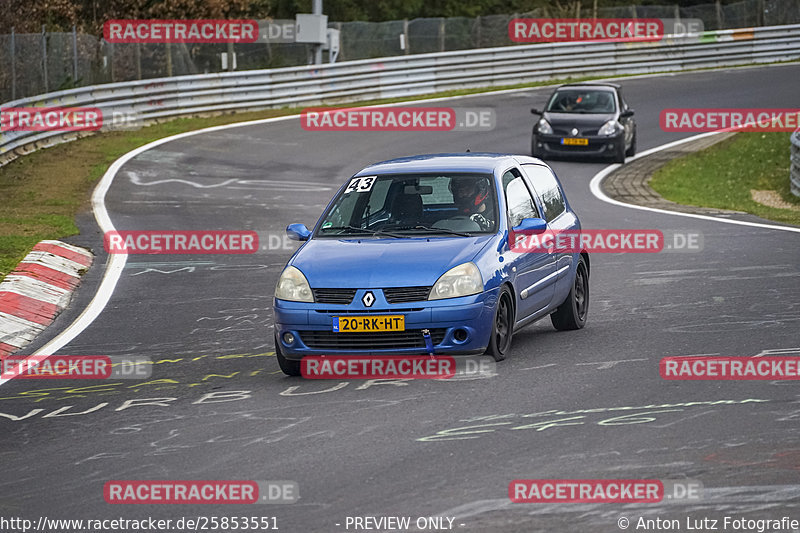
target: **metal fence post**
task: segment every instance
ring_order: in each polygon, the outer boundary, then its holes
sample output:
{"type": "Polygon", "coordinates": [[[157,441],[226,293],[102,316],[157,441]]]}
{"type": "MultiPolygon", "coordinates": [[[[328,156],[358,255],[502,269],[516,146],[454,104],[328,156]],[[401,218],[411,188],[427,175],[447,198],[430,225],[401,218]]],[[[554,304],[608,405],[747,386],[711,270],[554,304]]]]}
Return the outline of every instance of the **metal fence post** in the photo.
{"type": "Polygon", "coordinates": [[[45,25],[42,25],[41,41],[42,53],[42,68],[44,87],[44,92],[49,92],[48,81],[47,61],[46,40],[45,25]]]}
{"type": "Polygon", "coordinates": [[[403,29],[404,43],[405,55],[409,55],[410,53],[409,33],[408,28],[408,24],[409,22],[407,18],[403,20],[403,29]]]}
{"type": "Polygon", "coordinates": [[[135,46],[135,53],[136,67],[137,79],[140,80],[142,79],[141,56],[141,52],[140,48],[141,44],[137,42],[135,46]]]}
{"type": "Polygon", "coordinates": [[[171,44],[172,43],[168,42],[165,44],[166,48],[167,77],[172,77],[173,73],[172,59],[171,48],[171,44]]]}
{"type": "Polygon", "coordinates": [[[77,26],[73,25],[72,31],[73,57],[73,78],[74,86],[77,86],[78,80],[78,55],[77,40],[76,27],[77,26]]]}
{"type": "Polygon", "coordinates": [[[11,29],[10,43],[11,61],[11,73],[12,81],[11,85],[12,93],[11,100],[16,100],[16,73],[15,56],[16,58],[15,49],[15,30],[13,26],[11,29]]]}

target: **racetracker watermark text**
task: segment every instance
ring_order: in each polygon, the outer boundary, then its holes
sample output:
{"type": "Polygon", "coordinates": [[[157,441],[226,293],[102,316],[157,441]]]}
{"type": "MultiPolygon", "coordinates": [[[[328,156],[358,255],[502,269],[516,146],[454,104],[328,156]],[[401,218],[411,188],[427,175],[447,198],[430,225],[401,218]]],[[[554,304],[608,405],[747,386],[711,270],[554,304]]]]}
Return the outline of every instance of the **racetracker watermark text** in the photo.
{"type": "Polygon", "coordinates": [[[364,107],[362,108],[311,108],[303,110],[301,114],[301,127],[307,131],[406,131],[419,132],[428,131],[432,132],[453,131],[490,131],[495,128],[496,120],[494,109],[490,108],[389,107],[364,107]]]}
{"type": "Polygon", "coordinates": [[[666,132],[727,132],[794,132],[800,125],[800,109],[777,109],[755,108],[725,109],[703,108],[705,109],[670,108],[661,111],[659,117],[661,129],[666,132]]]}
{"type": "Polygon", "coordinates": [[[107,252],[113,254],[248,254],[257,252],[259,248],[258,234],[253,231],[109,231],[104,235],[104,245],[107,252]]]}
{"type": "Polygon", "coordinates": [[[299,484],[293,481],[193,480],[113,480],[105,483],[103,491],[106,503],[113,504],[252,504],[256,503],[269,504],[278,504],[295,503],[299,497],[299,484]]]}
{"type": "Polygon", "coordinates": [[[39,355],[21,356],[13,355],[0,359],[0,379],[146,379],[152,375],[152,363],[148,358],[139,356],[130,357],[98,355],[88,356],[56,355],[39,355]]]}
{"type": "Polygon", "coordinates": [[[596,479],[580,480],[517,479],[511,482],[508,487],[508,496],[513,503],[552,503],[556,502],[569,503],[583,502],[598,503],[652,503],[661,501],[664,495],[664,487],[662,482],[656,479],[642,480],[600,480],[596,479]]]}
{"type": "Polygon", "coordinates": [[[103,29],[103,36],[106,42],[113,43],[252,43],[257,41],[259,37],[259,23],[254,20],[224,20],[209,19],[187,20],[131,20],[110,20],[105,22],[103,29]]]}
{"type": "Polygon", "coordinates": [[[659,373],[664,380],[800,380],[800,357],[728,357],[706,356],[690,356],[688,357],[666,357],[661,359],[659,366],[659,373]]]}
{"type": "Polygon", "coordinates": [[[514,233],[510,238],[512,252],[520,253],[550,253],[559,252],[578,253],[585,251],[592,253],[648,253],[671,252],[697,252],[703,250],[703,241],[702,234],[696,233],[675,232],[650,229],[634,230],[583,230],[546,230],[540,233],[514,233]]]}
{"type": "Polygon", "coordinates": [[[379,356],[357,355],[347,356],[304,356],[301,363],[301,375],[308,379],[445,379],[479,377],[488,377],[496,375],[495,361],[487,357],[458,357],[434,355],[413,355],[399,356],[389,355],[379,356]]]}
{"type": "Polygon", "coordinates": [[[637,19],[615,18],[602,19],[546,18],[518,18],[510,21],[508,27],[509,38],[515,42],[527,43],[600,41],[605,42],[659,42],[667,36],[678,38],[695,38],[701,36],[704,28],[702,19],[637,19]]]}
{"type": "Polygon", "coordinates": [[[142,124],[137,112],[127,110],[119,110],[103,109],[96,107],[27,107],[23,108],[0,108],[0,131],[61,131],[65,132],[82,131],[109,131],[138,129],[142,124]]]}

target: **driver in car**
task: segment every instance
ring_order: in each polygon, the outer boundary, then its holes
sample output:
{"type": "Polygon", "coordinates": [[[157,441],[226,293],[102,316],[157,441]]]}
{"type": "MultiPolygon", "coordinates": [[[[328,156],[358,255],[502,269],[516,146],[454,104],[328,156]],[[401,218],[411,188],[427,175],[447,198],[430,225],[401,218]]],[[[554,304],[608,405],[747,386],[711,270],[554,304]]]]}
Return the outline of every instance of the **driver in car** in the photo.
{"type": "Polygon", "coordinates": [[[453,197],[454,203],[458,208],[460,213],[466,216],[479,225],[482,231],[486,231],[494,226],[492,216],[486,202],[489,197],[489,186],[485,179],[480,179],[464,177],[465,178],[453,178],[450,182],[449,187],[453,197]]]}

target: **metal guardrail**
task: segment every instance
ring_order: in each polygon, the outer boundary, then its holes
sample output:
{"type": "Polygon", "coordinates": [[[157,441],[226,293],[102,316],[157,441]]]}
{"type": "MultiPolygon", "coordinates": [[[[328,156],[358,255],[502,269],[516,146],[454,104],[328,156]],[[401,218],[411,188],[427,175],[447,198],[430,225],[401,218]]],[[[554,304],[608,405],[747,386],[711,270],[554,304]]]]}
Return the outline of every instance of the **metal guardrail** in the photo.
{"type": "MultiPolygon", "coordinates": [[[[552,43],[416,55],[308,66],[167,78],[92,86],[50,93],[3,104],[0,108],[19,107],[98,107],[108,117],[113,112],[134,114],[145,123],[186,116],[260,110],[273,107],[325,105],[382,98],[406,97],[457,89],[500,86],[571,77],[637,74],[795,60],[800,58],[800,24],[707,32],[699,39],[668,37],[656,43],[552,43]]],[[[23,154],[90,134],[83,133],[9,131],[0,133],[0,166],[23,154]]]]}
{"type": "Polygon", "coordinates": [[[791,156],[790,179],[790,191],[796,196],[800,196],[800,128],[791,135],[791,156]]]}

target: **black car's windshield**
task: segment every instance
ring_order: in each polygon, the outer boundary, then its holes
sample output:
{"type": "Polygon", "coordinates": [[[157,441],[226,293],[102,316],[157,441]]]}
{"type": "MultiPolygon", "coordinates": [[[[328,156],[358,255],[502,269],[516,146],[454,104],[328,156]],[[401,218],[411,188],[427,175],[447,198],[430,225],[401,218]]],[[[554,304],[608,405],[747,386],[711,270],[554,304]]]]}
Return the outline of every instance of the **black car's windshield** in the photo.
{"type": "Polygon", "coordinates": [[[340,237],[344,236],[407,237],[436,234],[440,235],[469,236],[473,234],[495,232],[497,227],[497,204],[492,175],[465,173],[438,173],[430,174],[376,175],[351,178],[347,185],[340,193],[324,216],[316,235],[320,237],[340,237]]]}
{"type": "Polygon", "coordinates": [[[571,89],[560,89],[555,92],[550,99],[546,108],[546,112],[563,113],[613,113],[617,110],[613,91],[593,89],[571,89]]]}

